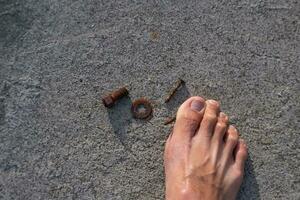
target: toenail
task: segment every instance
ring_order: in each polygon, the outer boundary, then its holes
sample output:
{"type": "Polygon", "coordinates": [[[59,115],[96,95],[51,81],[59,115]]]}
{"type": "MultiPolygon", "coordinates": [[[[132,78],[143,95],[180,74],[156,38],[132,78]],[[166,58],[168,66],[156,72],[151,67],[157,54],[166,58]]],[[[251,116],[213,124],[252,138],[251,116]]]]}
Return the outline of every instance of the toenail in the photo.
{"type": "Polygon", "coordinates": [[[194,110],[199,112],[200,111],[204,108],[204,102],[197,100],[193,100],[191,104],[191,108],[194,110]]]}
{"type": "Polygon", "coordinates": [[[220,117],[222,118],[226,118],[226,114],[222,112],[220,112],[220,117]]]}
{"type": "Polygon", "coordinates": [[[213,100],[208,100],[207,102],[212,105],[219,106],[219,103],[217,101],[213,100]]]}
{"type": "Polygon", "coordinates": [[[243,147],[247,148],[247,146],[244,140],[242,139],[240,139],[240,143],[243,147]]]}

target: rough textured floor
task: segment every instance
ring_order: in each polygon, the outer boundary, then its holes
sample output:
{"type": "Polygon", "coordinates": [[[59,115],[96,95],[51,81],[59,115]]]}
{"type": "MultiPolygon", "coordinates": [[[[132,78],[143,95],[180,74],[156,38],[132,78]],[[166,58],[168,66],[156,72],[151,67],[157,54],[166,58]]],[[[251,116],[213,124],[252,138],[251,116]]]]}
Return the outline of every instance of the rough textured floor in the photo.
{"type": "Polygon", "coordinates": [[[164,142],[172,126],[163,126],[164,117],[173,115],[181,102],[192,94],[221,100],[222,110],[230,115],[232,124],[236,124],[249,147],[250,157],[247,164],[245,180],[238,199],[300,199],[300,193],[300,129],[299,66],[300,6],[298,0],[232,0],[226,1],[212,0],[186,1],[154,0],[150,1],[58,0],[39,1],[35,0],[0,0],[0,199],[44,199],[147,199],[164,199],[163,154],[164,142]],[[153,100],[154,114],[150,121],[139,121],[132,118],[130,112],[131,101],[141,96],[153,100]],[[131,96],[122,100],[110,111],[101,104],[101,96],[123,85],[127,85],[131,96]],[[164,104],[164,97],[179,77],[187,82],[168,104],[164,104]]]}

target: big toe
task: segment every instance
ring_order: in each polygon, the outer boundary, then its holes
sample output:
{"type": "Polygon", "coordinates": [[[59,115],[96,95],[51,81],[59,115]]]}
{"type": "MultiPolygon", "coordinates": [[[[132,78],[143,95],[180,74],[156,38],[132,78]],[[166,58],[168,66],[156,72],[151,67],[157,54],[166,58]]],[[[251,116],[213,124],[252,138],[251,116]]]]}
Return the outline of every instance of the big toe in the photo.
{"type": "Polygon", "coordinates": [[[198,128],[203,117],[204,112],[205,108],[205,100],[200,97],[196,96],[190,98],[183,103],[178,110],[176,117],[176,122],[174,126],[172,138],[176,138],[180,140],[181,141],[186,141],[191,139],[195,134],[198,128]]]}
{"type": "Polygon", "coordinates": [[[205,113],[203,117],[203,122],[202,120],[201,125],[198,132],[198,138],[207,140],[208,138],[209,142],[211,137],[212,137],[215,127],[216,123],[217,123],[220,110],[220,106],[218,102],[214,100],[207,100],[206,102],[206,106],[205,113]]]}

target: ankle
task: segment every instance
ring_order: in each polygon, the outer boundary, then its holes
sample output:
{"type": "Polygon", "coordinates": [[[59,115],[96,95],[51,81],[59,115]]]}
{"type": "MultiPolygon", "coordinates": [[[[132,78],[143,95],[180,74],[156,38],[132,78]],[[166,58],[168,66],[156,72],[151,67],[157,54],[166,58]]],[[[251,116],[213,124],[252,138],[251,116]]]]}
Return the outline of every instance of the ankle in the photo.
{"type": "Polygon", "coordinates": [[[206,188],[206,190],[204,191],[200,191],[199,188],[200,187],[196,188],[192,186],[187,186],[183,188],[178,188],[166,189],[166,200],[175,200],[173,199],[180,200],[187,200],[185,199],[194,200],[221,200],[223,199],[220,191],[215,189],[216,188],[206,188]]]}

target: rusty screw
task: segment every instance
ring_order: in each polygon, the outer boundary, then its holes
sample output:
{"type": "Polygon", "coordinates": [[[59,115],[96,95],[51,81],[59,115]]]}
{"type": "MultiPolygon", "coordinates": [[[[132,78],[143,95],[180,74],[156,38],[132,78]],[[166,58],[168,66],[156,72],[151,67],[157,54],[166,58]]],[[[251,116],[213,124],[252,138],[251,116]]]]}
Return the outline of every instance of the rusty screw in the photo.
{"type": "Polygon", "coordinates": [[[127,95],[128,95],[128,90],[124,87],[123,87],[119,89],[106,96],[102,98],[102,101],[106,108],[107,107],[112,107],[117,100],[127,95]]]}
{"type": "Polygon", "coordinates": [[[169,102],[172,97],[173,97],[176,92],[180,87],[182,85],[185,83],[182,79],[178,79],[175,84],[175,86],[169,93],[165,100],[165,103],[169,102]]]}
{"type": "Polygon", "coordinates": [[[167,125],[175,121],[176,120],[176,116],[172,117],[170,117],[165,120],[164,125],[167,125]]]}

